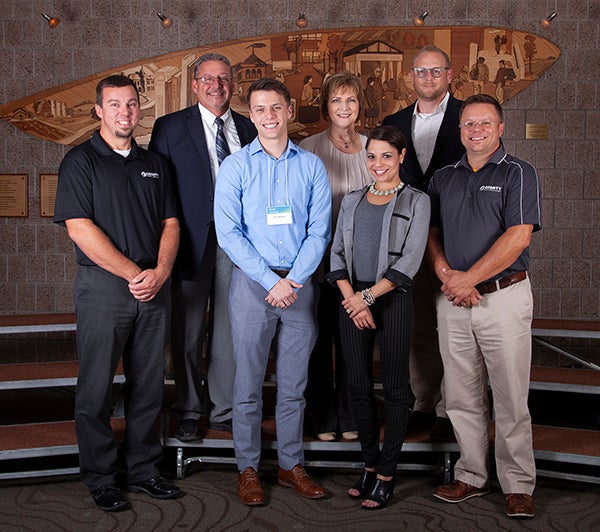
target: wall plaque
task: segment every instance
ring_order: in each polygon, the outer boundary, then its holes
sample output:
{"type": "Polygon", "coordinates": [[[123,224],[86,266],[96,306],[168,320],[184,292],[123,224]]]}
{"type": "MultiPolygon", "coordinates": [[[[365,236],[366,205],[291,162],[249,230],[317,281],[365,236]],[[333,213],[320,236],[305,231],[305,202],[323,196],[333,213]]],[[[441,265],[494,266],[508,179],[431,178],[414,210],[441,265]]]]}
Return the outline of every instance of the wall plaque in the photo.
{"type": "Polygon", "coordinates": [[[27,188],[28,174],[0,174],[0,217],[27,217],[28,213],[27,188]]]}
{"type": "Polygon", "coordinates": [[[40,174],[40,217],[53,217],[58,181],[58,174],[40,174]]]}
{"type": "Polygon", "coordinates": [[[526,123],[526,130],[525,139],[548,139],[548,124],[540,124],[526,123]]]}

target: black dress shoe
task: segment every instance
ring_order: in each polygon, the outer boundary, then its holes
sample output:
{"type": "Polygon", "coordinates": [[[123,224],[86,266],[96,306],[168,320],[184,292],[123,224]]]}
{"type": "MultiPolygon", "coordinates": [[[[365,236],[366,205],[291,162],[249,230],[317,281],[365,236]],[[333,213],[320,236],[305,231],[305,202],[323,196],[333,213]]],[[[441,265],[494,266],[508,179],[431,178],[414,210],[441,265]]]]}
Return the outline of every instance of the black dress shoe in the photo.
{"type": "Polygon", "coordinates": [[[348,493],[348,497],[355,499],[364,499],[367,494],[369,494],[376,480],[377,476],[376,471],[369,471],[364,469],[362,474],[359,480],[349,488],[359,491],[359,495],[355,495],[348,493]]]}
{"type": "Polygon", "coordinates": [[[170,499],[179,497],[182,493],[178,487],[160,477],[154,477],[142,482],[134,483],[128,483],[126,490],[132,492],[142,492],[147,494],[151,497],[159,499],[170,499]]]}
{"type": "Polygon", "coordinates": [[[209,421],[208,428],[211,430],[213,430],[225,432],[232,433],[232,420],[228,419],[220,422],[216,421],[209,421]]]}
{"type": "Polygon", "coordinates": [[[111,512],[123,511],[130,508],[130,505],[127,499],[120,490],[113,484],[109,484],[92,491],[91,494],[97,507],[104,511],[111,512]]]}
{"type": "Polygon", "coordinates": [[[365,496],[365,500],[371,500],[379,504],[376,506],[364,506],[364,502],[362,508],[365,510],[376,510],[384,508],[389,500],[392,498],[395,485],[395,477],[391,477],[393,478],[387,481],[379,478],[377,478],[370,492],[365,496]]]}
{"type": "Polygon", "coordinates": [[[183,442],[196,440],[199,439],[198,420],[194,419],[185,419],[178,422],[176,427],[175,434],[175,438],[176,438],[183,442]]]}

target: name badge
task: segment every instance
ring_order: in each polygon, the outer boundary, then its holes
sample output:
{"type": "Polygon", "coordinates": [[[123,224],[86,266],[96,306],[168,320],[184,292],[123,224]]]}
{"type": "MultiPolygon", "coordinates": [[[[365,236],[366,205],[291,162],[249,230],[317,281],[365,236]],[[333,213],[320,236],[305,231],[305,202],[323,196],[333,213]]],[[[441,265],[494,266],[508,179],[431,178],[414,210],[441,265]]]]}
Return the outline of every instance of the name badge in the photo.
{"type": "Polygon", "coordinates": [[[291,205],[283,205],[281,206],[275,206],[267,207],[267,225],[277,225],[292,224],[292,218],[291,205]]]}

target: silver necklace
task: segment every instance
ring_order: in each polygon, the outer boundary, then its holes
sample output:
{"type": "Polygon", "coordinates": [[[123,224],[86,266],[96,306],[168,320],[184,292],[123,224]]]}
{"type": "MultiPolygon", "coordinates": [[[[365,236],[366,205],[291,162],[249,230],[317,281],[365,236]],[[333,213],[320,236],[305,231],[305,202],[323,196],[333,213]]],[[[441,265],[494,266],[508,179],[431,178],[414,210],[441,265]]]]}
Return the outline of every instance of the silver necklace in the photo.
{"type": "Polygon", "coordinates": [[[399,185],[391,189],[385,190],[378,190],[374,187],[376,183],[372,183],[369,188],[369,192],[377,196],[386,196],[394,194],[398,192],[404,187],[404,183],[400,181],[399,185]]]}

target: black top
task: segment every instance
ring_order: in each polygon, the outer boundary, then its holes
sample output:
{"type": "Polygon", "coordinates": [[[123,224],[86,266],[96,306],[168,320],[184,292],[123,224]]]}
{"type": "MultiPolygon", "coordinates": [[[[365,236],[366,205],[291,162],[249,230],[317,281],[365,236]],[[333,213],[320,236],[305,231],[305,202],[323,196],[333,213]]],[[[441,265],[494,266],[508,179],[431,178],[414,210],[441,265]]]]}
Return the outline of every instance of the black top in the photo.
{"type": "MultiPolygon", "coordinates": [[[[92,138],[68,152],[60,166],[54,218],[54,222],[64,225],[65,220],[80,218],[90,219],[107,235],[118,250],[141,267],[150,268],[156,265],[163,220],[177,216],[176,202],[167,164],[161,156],[138,147],[133,138],[131,151],[127,157],[118,154],[105,143],[97,130],[92,138]]],[[[76,246],[76,257],[78,265],[89,266],[96,265],[76,246]]]]}
{"type": "Polygon", "coordinates": [[[450,95],[441,125],[439,130],[429,166],[424,173],[421,168],[414,147],[412,136],[412,122],[416,102],[409,106],[395,113],[384,118],[383,124],[397,127],[405,136],[407,143],[407,151],[401,169],[401,177],[402,181],[426,193],[431,178],[436,170],[458,161],[465,151],[460,139],[459,119],[458,115],[463,102],[450,95]]]}

